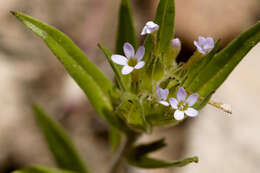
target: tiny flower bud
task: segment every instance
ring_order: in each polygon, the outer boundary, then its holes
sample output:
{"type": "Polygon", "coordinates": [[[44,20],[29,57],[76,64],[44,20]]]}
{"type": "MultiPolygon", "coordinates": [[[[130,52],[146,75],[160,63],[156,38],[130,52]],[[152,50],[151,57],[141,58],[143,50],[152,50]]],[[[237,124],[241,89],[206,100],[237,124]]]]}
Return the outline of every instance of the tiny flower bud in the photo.
{"type": "Polygon", "coordinates": [[[148,21],[144,27],[141,33],[141,35],[143,35],[150,34],[159,29],[159,25],[156,24],[152,21],[148,21]]]}
{"type": "Polygon", "coordinates": [[[176,38],[172,40],[171,43],[171,48],[175,49],[176,50],[180,50],[181,48],[181,42],[179,38],[176,38]]]}

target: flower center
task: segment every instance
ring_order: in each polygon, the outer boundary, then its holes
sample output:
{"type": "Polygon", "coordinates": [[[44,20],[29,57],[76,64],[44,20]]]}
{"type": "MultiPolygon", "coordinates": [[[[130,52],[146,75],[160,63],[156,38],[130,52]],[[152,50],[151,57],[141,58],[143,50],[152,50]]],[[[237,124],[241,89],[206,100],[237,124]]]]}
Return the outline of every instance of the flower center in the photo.
{"type": "Polygon", "coordinates": [[[135,57],[131,57],[128,61],[128,65],[132,67],[135,67],[137,64],[138,63],[136,58],[135,57]]]}
{"type": "Polygon", "coordinates": [[[188,109],[188,105],[185,101],[181,101],[180,103],[179,101],[178,108],[179,110],[184,111],[187,109],[188,109]]]}

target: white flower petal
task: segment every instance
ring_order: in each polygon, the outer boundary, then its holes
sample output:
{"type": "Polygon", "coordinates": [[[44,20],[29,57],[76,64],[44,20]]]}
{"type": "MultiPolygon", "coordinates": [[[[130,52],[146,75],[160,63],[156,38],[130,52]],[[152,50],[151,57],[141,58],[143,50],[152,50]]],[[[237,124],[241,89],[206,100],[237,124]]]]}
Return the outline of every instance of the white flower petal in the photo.
{"type": "Polygon", "coordinates": [[[198,37],[198,41],[200,44],[204,44],[206,42],[206,38],[202,36],[200,36],[198,37]]]}
{"type": "Polygon", "coordinates": [[[125,57],[121,55],[112,55],[111,58],[114,63],[121,65],[127,65],[128,61],[129,60],[125,57]]]}
{"type": "Polygon", "coordinates": [[[159,103],[165,106],[169,106],[169,103],[166,101],[159,101],[159,103]]]}
{"type": "Polygon", "coordinates": [[[163,89],[158,86],[156,88],[156,95],[159,101],[162,101],[163,99],[163,101],[167,100],[169,92],[168,88],[164,89],[163,89]]]}
{"type": "Polygon", "coordinates": [[[126,75],[132,72],[134,69],[133,67],[126,65],[122,68],[122,74],[125,75],[126,75]]]}
{"type": "Polygon", "coordinates": [[[156,95],[159,101],[162,100],[162,91],[163,89],[159,87],[159,84],[156,88],[156,95]]]}
{"type": "Polygon", "coordinates": [[[164,89],[162,89],[161,94],[162,101],[163,100],[167,100],[169,92],[168,88],[164,89]]]}
{"type": "Polygon", "coordinates": [[[142,30],[141,35],[145,35],[147,32],[147,27],[145,25],[144,28],[142,30]]]}
{"type": "Polygon", "coordinates": [[[186,98],[186,92],[184,88],[182,87],[180,87],[177,92],[177,100],[180,101],[184,101],[186,98]]]}
{"type": "Polygon", "coordinates": [[[143,61],[139,61],[141,62],[138,62],[134,68],[137,69],[138,69],[142,68],[145,64],[145,62],[143,61]]]}
{"type": "Polygon", "coordinates": [[[184,112],[179,110],[176,110],[174,114],[174,118],[177,120],[183,120],[184,118],[184,112]]]}
{"type": "Polygon", "coordinates": [[[179,102],[174,98],[170,98],[169,100],[170,104],[173,109],[177,109],[178,107],[179,102]]]}
{"type": "Polygon", "coordinates": [[[194,44],[199,52],[202,54],[206,54],[206,53],[199,43],[200,42],[194,41],[194,44]]]}
{"type": "Polygon", "coordinates": [[[214,39],[211,37],[205,37],[207,38],[199,36],[198,39],[198,41],[194,41],[194,45],[198,48],[197,49],[200,53],[205,54],[209,53],[214,47],[214,39]]]}
{"type": "Polygon", "coordinates": [[[130,43],[125,43],[123,47],[125,56],[128,58],[134,57],[135,53],[135,51],[133,47],[130,43]]]}
{"type": "Polygon", "coordinates": [[[144,46],[140,46],[136,53],[135,58],[139,61],[142,59],[145,53],[145,49],[144,46]]]}
{"type": "Polygon", "coordinates": [[[187,108],[189,109],[185,110],[185,113],[187,116],[194,117],[198,115],[198,111],[196,109],[192,108],[187,108]]]}
{"type": "Polygon", "coordinates": [[[198,98],[198,94],[193,94],[189,96],[186,101],[190,107],[191,106],[192,106],[197,102],[198,98]]]}

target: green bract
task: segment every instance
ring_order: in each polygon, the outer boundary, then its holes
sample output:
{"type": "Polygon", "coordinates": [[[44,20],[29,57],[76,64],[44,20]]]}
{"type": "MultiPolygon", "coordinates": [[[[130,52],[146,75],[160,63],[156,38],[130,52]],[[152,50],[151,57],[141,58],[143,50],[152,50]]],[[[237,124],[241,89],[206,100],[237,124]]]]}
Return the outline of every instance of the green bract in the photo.
{"type": "MultiPolygon", "coordinates": [[[[171,42],[174,38],[174,25],[175,7],[174,0],[160,0],[155,17],[154,22],[160,27],[148,34],[144,42],[145,50],[145,54],[143,60],[146,65],[139,68],[132,69],[131,73],[126,75],[122,75],[122,66],[118,66],[119,60],[117,64],[110,58],[114,53],[99,43],[99,47],[105,55],[115,74],[116,83],[112,83],[95,64],[91,62],[88,58],[66,35],[55,28],[27,15],[17,12],[12,12],[23,24],[43,40],[53,53],[64,66],[70,75],[82,89],[97,112],[110,126],[110,140],[113,150],[117,150],[120,146],[122,135],[125,136],[126,142],[122,144],[121,154],[118,161],[112,168],[110,172],[114,173],[119,172],[118,167],[122,157],[127,158],[128,163],[138,167],[147,168],[179,167],[194,162],[199,161],[197,157],[188,158],[180,161],[164,161],[148,157],[148,153],[158,150],[165,146],[164,140],[159,140],[155,142],[148,144],[136,146],[134,141],[143,133],[151,133],[154,126],[172,126],[181,122],[173,118],[174,112],[178,109],[184,116],[184,110],[189,107],[194,107],[189,110],[201,109],[207,104],[213,94],[225,80],[232,71],[243,58],[260,40],[260,22],[253,26],[233,41],[225,48],[218,52],[218,48],[219,42],[215,43],[215,47],[211,50],[196,52],[189,60],[186,64],[179,64],[175,61],[181,47],[172,46],[171,42]],[[190,102],[186,96],[186,90],[189,95],[193,93],[198,93],[200,97],[194,106],[190,102]],[[174,101],[180,103],[187,98],[186,108],[177,107],[182,105],[174,105],[174,101]],[[170,97],[172,98],[170,104],[167,102],[170,97]],[[175,96],[179,102],[176,101],[175,96]]],[[[60,168],[81,173],[88,172],[86,168],[66,134],[57,124],[47,117],[43,111],[37,106],[34,106],[35,117],[56,160],[57,164],[60,168]]],[[[115,53],[118,58],[123,54],[123,46],[127,42],[134,46],[134,50],[138,48],[138,38],[134,26],[131,7],[128,0],[122,0],[120,6],[118,28],[115,53]]],[[[40,167],[35,167],[17,171],[23,173],[38,172],[43,173],[54,172],[59,172],[56,170],[40,167]]],[[[126,57],[121,57],[123,62],[127,56],[129,50],[125,50],[126,57]]],[[[130,64],[122,64],[126,66],[130,64]]]]}

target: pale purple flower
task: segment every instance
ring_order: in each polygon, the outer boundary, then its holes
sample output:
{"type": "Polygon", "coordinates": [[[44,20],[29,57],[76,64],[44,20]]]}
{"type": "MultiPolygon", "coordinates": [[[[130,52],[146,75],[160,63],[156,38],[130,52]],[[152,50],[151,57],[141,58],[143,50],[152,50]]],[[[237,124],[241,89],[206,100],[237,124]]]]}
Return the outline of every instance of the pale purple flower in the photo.
{"type": "Polygon", "coordinates": [[[198,41],[194,41],[194,45],[196,46],[198,51],[203,54],[206,54],[210,52],[214,47],[214,39],[211,37],[205,37],[207,38],[200,36],[198,37],[198,41]]]}
{"type": "Polygon", "coordinates": [[[156,91],[156,95],[159,103],[165,106],[169,106],[169,103],[166,101],[168,97],[169,91],[168,89],[163,89],[158,86],[157,85],[156,91]]]}
{"type": "Polygon", "coordinates": [[[153,21],[148,21],[142,30],[141,35],[143,35],[150,34],[159,29],[159,25],[155,24],[153,21]]]}
{"type": "Polygon", "coordinates": [[[176,38],[172,40],[171,43],[171,48],[178,50],[182,49],[181,48],[181,42],[179,38],[176,38]]]}
{"type": "Polygon", "coordinates": [[[169,100],[170,104],[173,109],[177,109],[176,110],[174,114],[174,118],[177,120],[181,120],[184,119],[184,114],[185,114],[190,117],[194,117],[198,115],[198,111],[195,109],[190,107],[192,106],[197,102],[198,98],[198,94],[194,94],[190,95],[186,100],[186,94],[187,96],[185,89],[182,87],[180,87],[177,92],[177,99],[173,98],[170,98],[169,100]]]}
{"type": "Polygon", "coordinates": [[[130,43],[125,43],[123,47],[124,52],[125,56],[120,55],[116,54],[112,55],[111,58],[114,63],[118,64],[123,66],[122,70],[122,74],[125,75],[129,74],[130,73],[135,69],[139,69],[143,67],[145,64],[145,62],[143,61],[141,61],[145,53],[145,49],[144,46],[139,47],[139,48],[136,53],[133,47],[130,43]]]}

